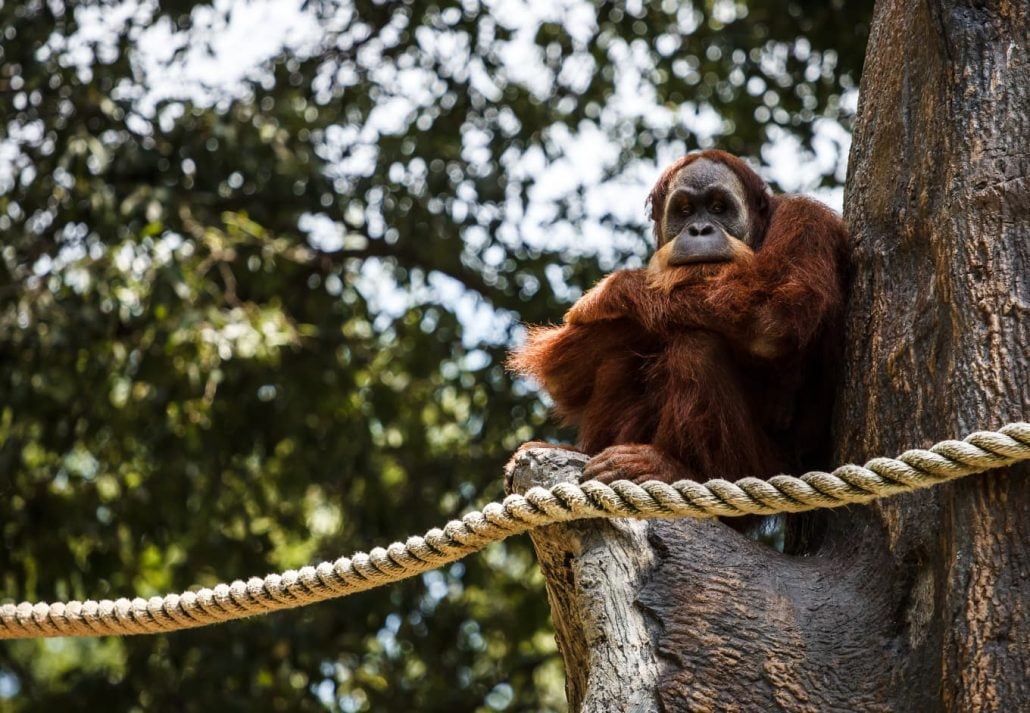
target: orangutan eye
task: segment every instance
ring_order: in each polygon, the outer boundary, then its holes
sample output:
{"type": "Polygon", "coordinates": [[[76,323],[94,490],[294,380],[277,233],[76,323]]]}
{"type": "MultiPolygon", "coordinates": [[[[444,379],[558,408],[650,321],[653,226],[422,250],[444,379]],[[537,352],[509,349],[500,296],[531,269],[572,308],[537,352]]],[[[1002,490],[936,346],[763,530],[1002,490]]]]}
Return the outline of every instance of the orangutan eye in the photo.
{"type": "Polygon", "coordinates": [[[725,204],[721,201],[717,200],[712,203],[710,208],[711,212],[718,214],[725,212],[725,204]]]}

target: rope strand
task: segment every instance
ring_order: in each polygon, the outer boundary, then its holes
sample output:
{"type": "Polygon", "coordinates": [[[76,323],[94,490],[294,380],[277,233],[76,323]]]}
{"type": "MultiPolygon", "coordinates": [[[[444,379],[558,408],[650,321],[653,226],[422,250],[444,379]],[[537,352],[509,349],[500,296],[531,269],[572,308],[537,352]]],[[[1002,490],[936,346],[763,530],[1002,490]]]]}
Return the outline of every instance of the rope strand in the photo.
{"type": "Polygon", "coordinates": [[[511,495],[420,536],[313,566],[271,575],[161,597],[0,605],[0,639],[70,636],[150,634],[193,628],[310,604],[386,585],[452,563],[492,543],[540,526],[581,519],[625,517],[640,519],[688,517],[703,518],[802,511],[861,503],[919,489],[1030,458],[1030,423],[1016,422],[993,432],[975,432],[961,441],[945,440],[926,450],[909,450],[894,458],[873,458],[865,466],[843,465],[831,473],[811,472],[798,477],[779,475],[766,480],[747,478],[734,482],[718,479],[702,483],[686,480],[673,483],[616,481],[609,486],[597,481],[558,484],[549,489],[533,487],[523,495],[511,495]]]}

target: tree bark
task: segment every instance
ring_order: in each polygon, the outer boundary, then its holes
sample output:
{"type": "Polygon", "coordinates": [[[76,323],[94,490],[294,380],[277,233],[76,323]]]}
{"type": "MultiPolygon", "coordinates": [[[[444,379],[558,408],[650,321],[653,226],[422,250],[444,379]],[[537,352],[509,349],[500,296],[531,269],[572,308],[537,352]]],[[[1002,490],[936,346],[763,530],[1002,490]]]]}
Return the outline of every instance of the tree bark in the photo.
{"type": "MultiPolygon", "coordinates": [[[[743,537],[718,521],[590,522],[548,527],[532,534],[547,582],[572,711],[1008,711],[1024,710],[1030,697],[1030,483],[1025,466],[973,477],[922,492],[823,514],[821,542],[803,556],[788,556],[743,537]]],[[[1030,417],[1030,9],[1025,1],[888,0],[876,6],[864,73],[845,204],[855,246],[846,353],[835,421],[837,462],[857,462],[1030,417]]],[[[559,451],[529,451],[513,463],[515,489],[576,477],[578,460],[559,451]]]]}
{"type": "MultiPolygon", "coordinates": [[[[547,527],[530,532],[547,587],[558,645],[567,666],[576,666],[579,675],[567,675],[566,691],[571,711],[654,711],[658,667],[655,652],[656,632],[650,630],[654,622],[633,604],[645,578],[654,567],[655,554],[647,541],[648,524],[642,521],[623,519],[602,521],[585,521],[547,527]]],[[[559,449],[534,449],[524,452],[513,462],[511,490],[522,493],[534,486],[550,487],[561,482],[577,482],[588,457],[580,453],[559,449]]]]}
{"type": "MultiPolygon", "coordinates": [[[[879,5],[869,46],[846,197],[846,217],[855,238],[856,279],[852,291],[845,387],[838,401],[838,454],[849,461],[1027,418],[1030,401],[1030,89],[1030,6],[1021,1],[909,3],[897,0],[879,5]]],[[[875,505],[871,512],[882,533],[875,542],[904,585],[892,638],[892,689],[922,705],[910,709],[953,711],[1024,710],[1030,698],[1030,484],[1024,467],[994,473],[875,505]]]]}

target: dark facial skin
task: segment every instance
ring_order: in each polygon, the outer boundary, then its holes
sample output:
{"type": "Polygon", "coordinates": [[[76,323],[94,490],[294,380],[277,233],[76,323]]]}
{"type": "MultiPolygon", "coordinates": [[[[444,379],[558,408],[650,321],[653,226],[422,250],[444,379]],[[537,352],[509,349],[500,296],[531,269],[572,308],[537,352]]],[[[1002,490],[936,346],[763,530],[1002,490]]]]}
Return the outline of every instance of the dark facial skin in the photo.
{"type": "Polygon", "coordinates": [[[705,159],[700,159],[683,168],[672,181],[665,208],[665,218],[662,233],[662,245],[673,242],[667,264],[671,266],[730,261],[734,254],[734,241],[740,241],[750,246],[749,221],[744,188],[734,173],[726,165],[705,159]]]}

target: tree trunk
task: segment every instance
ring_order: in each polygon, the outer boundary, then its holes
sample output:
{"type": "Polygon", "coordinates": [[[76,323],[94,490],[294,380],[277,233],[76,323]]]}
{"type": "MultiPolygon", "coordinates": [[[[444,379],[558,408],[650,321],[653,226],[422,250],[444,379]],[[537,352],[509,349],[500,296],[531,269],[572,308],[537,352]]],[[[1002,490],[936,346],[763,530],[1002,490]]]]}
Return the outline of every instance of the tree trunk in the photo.
{"type": "MultiPolygon", "coordinates": [[[[823,514],[822,542],[807,556],[789,556],[744,538],[717,521],[588,522],[547,528],[532,535],[547,581],[572,711],[1009,711],[1024,710],[1030,698],[1030,485],[1025,466],[977,476],[917,493],[823,514]]],[[[1030,11],[1025,0],[978,2],[889,0],[877,4],[867,56],[846,196],[846,214],[855,242],[847,347],[836,419],[836,452],[839,462],[857,462],[1029,417],[1030,374],[1030,11]]],[[[576,477],[577,463],[558,451],[532,451],[514,464],[515,488],[576,477]]]]}
{"type": "MultiPolygon", "coordinates": [[[[855,282],[852,291],[845,387],[838,401],[837,436],[839,457],[853,460],[1027,418],[1030,394],[1030,6],[1024,1],[910,3],[900,0],[880,4],[867,55],[861,107],[851,159],[845,214],[855,238],[855,282]]],[[[1030,697],[1030,485],[1025,465],[878,504],[871,512],[880,534],[864,546],[883,549],[883,563],[901,586],[896,602],[898,620],[890,632],[892,687],[898,700],[914,702],[908,710],[977,711],[1026,710],[1030,697]]]]}

